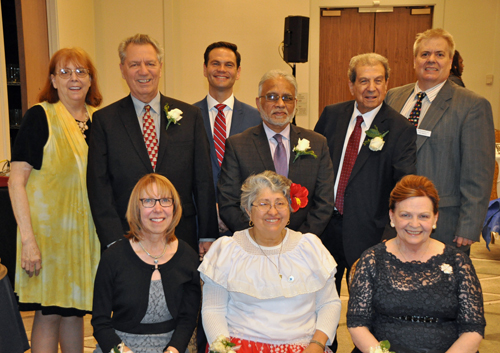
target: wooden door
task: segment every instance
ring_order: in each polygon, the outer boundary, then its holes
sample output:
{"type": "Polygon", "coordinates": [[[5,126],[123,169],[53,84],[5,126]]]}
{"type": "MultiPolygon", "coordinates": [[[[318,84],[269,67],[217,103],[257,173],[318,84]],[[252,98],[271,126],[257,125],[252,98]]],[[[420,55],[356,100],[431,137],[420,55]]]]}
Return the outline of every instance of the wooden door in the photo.
{"type": "Polygon", "coordinates": [[[392,12],[382,13],[359,13],[357,8],[343,9],[335,9],[340,11],[340,16],[321,16],[320,23],[320,63],[319,92],[319,115],[327,105],[353,99],[348,87],[347,72],[349,61],[355,55],[370,52],[376,52],[388,58],[391,71],[389,82],[389,88],[399,86],[416,81],[413,66],[413,56],[412,49],[416,34],[432,27],[432,7],[429,15],[412,15],[412,9],[408,7],[399,7],[392,12]]]}

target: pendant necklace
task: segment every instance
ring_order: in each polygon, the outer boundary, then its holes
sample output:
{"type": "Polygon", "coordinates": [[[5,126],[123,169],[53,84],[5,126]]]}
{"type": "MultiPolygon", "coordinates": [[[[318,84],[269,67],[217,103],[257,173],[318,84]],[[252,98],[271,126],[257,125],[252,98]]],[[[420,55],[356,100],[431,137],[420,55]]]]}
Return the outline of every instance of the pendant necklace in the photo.
{"type": "Polygon", "coordinates": [[[89,116],[87,112],[85,112],[85,119],[86,120],[82,121],[75,119],[75,121],[77,124],[80,130],[84,137],[85,138],[86,138],[85,131],[89,129],[88,128],[87,121],[89,120],[89,116]]]}
{"type": "MultiPolygon", "coordinates": [[[[249,230],[249,233],[252,238],[258,246],[261,251],[265,256],[276,268],[278,272],[280,279],[282,279],[282,275],[280,271],[280,258],[282,250],[284,239],[285,236],[284,235],[281,242],[280,251],[278,257],[278,266],[269,258],[263,250],[260,245],[256,240],[252,234],[251,235],[249,230]]],[[[286,233],[285,234],[286,236],[286,233]]]]}
{"type": "Polygon", "coordinates": [[[139,243],[140,246],[149,257],[153,258],[155,266],[155,269],[159,268],[158,267],[158,263],[159,259],[166,253],[167,246],[168,244],[166,241],[163,251],[160,255],[156,256],[151,255],[143,246],[140,240],[139,243]]]}

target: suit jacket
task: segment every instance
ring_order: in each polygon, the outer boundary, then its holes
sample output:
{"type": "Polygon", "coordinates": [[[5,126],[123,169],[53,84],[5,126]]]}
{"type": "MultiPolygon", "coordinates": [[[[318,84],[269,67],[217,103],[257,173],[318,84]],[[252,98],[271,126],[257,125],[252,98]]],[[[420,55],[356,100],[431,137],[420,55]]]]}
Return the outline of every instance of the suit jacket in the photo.
{"type": "MultiPolygon", "coordinates": [[[[344,253],[350,267],[366,249],[380,242],[385,228],[389,221],[389,199],[390,193],[397,182],[404,176],[416,173],[416,128],[402,116],[387,105],[383,103],[370,128],[376,125],[380,132],[390,131],[384,138],[385,143],[381,151],[371,151],[368,145],[363,145],[359,152],[345,190],[344,209],[342,228],[342,237],[344,253]]],[[[340,175],[342,167],[340,163],[344,143],[349,123],[354,110],[354,101],[349,101],[325,107],[314,130],[327,137],[331,157],[335,175],[340,175]]],[[[339,236],[325,232],[321,237],[326,247],[330,250],[339,245],[334,239],[339,236]]]]}
{"type": "MultiPolygon", "coordinates": [[[[487,210],[492,184],[495,161],[494,149],[495,143],[494,129],[491,106],[487,100],[471,91],[447,81],[434,100],[420,123],[419,129],[431,132],[431,136],[418,135],[417,140],[417,173],[431,179],[438,190],[440,199],[439,219],[433,237],[450,245],[455,244],[451,241],[457,236],[478,241],[487,210]]],[[[400,112],[416,85],[412,83],[389,91],[386,97],[386,102],[400,112]]]]}
{"type": "MultiPolygon", "coordinates": [[[[241,102],[234,98],[234,102],[230,133],[229,136],[231,136],[242,132],[248,128],[255,126],[263,122],[257,109],[247,104],[241,102]]],[[[210,153],[214,186],[215,190],[216,190],[221,168],[218,162],[213,139],[213,133],[210,122],[207,100],[206,98],[193,104],[200,108],[202,114],[206,132],[210,146],[210,153]]]]}
{"type": "MultiPolygon", "coordinates": [[[[291,214],[289,228],[305,233],[309,232],[318,235],[322,233],[328,222],[333,211],[333,172],[326,141],[324,137],[310,130],[290,124],[290,142],[289,179],[307,188],[309,193],[307,206],[291,214]],[[309,156],[301,156],[293,163],[294,156],[293,147],[297,145],[299,137],[309,139],[311,149],[316,153],[317,157],[309,156]]],[[[222,165],[222,169],[218,184],[219,215],[232,232],[248,228],[248,219],[240,208],[241,186],[248,176],[268,170],[275,171],[268,140],[262,122],[259,126],[250,128],[239,134],[232,136],[226,140],[225,156],[222,165]]]]}
{"type": "MultiPolygon", "coordinates": [[[[89,143],[89,156],[87,180],[91,210],[102,247],[122,238],[129,229],[125,214],[132,189],[141,177],[153,171],[131,96],[128,96],[96,112],[93,117],[92,130],[89,143]]],[[[183,210],[181,220],[176,229],[176,235],[197,250],[197,232],[199,237],[218,237],[218,229],[208,143],[204,129],[200,110],[192,105],[161,95],[161,107],[168,103],[171,109],[178,108],[183,111],[183,117],[179,124],[171,124],[166,131],[167,119],[162,108],[158,158],[155,172],[168,178],[174,185],[180,196],[183,210]]]]}

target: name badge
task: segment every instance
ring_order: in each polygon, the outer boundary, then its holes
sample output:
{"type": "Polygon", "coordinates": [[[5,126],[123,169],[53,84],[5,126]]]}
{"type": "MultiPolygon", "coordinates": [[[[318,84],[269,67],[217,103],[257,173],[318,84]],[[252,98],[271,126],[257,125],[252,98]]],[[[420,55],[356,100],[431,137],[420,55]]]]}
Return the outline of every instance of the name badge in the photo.
{"type": "Polygon", "coordinates": [[[417,129],[417,135],[429,137],[431,137],[431,131],[429,130],[417,129]]]}

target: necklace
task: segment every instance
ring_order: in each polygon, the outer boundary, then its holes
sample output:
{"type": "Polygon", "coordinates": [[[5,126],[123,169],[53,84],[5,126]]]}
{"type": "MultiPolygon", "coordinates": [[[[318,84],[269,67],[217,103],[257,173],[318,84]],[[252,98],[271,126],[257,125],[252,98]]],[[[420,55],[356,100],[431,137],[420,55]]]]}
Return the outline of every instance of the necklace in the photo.
{"type": "MultiPolygon", "coordinates": [[[[406,262],[410,262],[406,257],[402,251],[401,252],[400,242],[399,238],[397,242],[398,250],[403,257],[406,262]]],[[[430,244],[430,240],[428,240],[428,242],[427,247],[425,251],[420,257],[421,258],[417,260],[413,260],[413,261],[417,261],[421,262],[421,260],[423,257],[427,252],[429,248],[430,244]]]]}
{"type": "Polygon", "coordinates": [[[88,126],[87,123],[89,119],[89,116],[87,112],[85,112],[85,119],[86,120],[82,121],[75,119],[75,121],[77,124],[80,130],[84,137],[85,138],[86,138],[85,131],[88,130],[88,126]]]}
{"type": "Polygon", "coordinates": [[[282,250],[285,234],[282,238],[281,242],[280,251],[278,257],[278,265],[275,264],[267,255],[263,250],[260,245],[254,237],[250,232],[250,230],[249,229],[249,233],[251,237],[255,242],[258,246],[264,256],[274,265],[278,272],[280,279],[282,279],[282,275],[280,271],[280,258],[282,250]]]}
{"type": "Polygon", "coordinates": [[[149,257],[153,258],[155,264],[155,268],[158,268],[158,260],[165,254],[167,247],[168,243],[166,241],[163,251],[160,255],[156,256],[151,255],[143,246],[141,242],[139,240],[139,244],[140,246],[149,257]]]}

